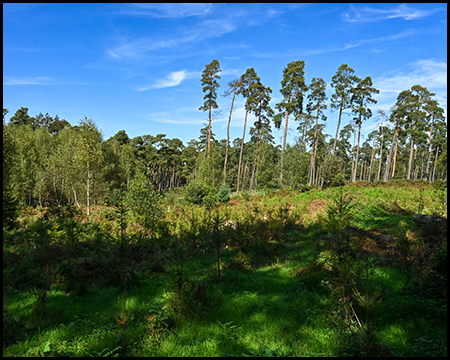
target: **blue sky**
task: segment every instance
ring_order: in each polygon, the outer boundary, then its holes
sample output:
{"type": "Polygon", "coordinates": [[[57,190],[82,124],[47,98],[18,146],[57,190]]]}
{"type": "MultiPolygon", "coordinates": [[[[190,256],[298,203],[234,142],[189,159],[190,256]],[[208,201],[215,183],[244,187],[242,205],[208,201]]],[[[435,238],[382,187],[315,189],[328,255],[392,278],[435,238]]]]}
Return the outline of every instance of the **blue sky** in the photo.
{"type": "MultiPolygon", "coordinates": [[[[92,118],[107,139],[123,129],[131,138],[146,134],[166,134],[170,138],[180,138],[185,144],[192,139],[198,139],[201,128],[207,124],[208,114],[197,109],[204,104],[200,78],[205,65],[216,59],[220,61],[221,74],[218,103],[221,112],[213,121],[212,129],[218,139],[225,139],[231,99],[223,97],[229,82],[253,67],[264,85],[272,88],[272,107],[281,100],[280,87],[283,69],[291,61],[304,60],[307,85],[315,77],[323,78],[327,84],[328,105],[334,89],[329,85],[340,64],[348,64],[359,78],[371,77],[380,94],[374,96],[378,103],[372,106],[374,117],[363,125],[363,134],[370,132],[380,120],[377,110],[382,109],[388,113],[399,92],[417,84],[427,87],[447,112],[447,5],[442,3],[412,4],[203,4],[3,4],[3,107],[9,109],[8,120],[19,107],[28,107],[32,117],[42,112],[65,119],[75,126],[84,117],[92,118]]],[[[242,136],[244,117],[244,98],[238,97],[235,103],[230,132],[231,140],[242,136]]],[[[327,110],[326,133],[335,136],[338,114],[327,110]]],[[[296,122],[290,121],[288,142],[292,144],[298,135],[296,122]]],[[[273,129],[276,143],[280,145],[283,131],[273,129]]],[[[348,125],[352,116],[344,115],[342,126],[348,125]]],[[[249,116],[247,131],[255,119],[249,116]]]]}

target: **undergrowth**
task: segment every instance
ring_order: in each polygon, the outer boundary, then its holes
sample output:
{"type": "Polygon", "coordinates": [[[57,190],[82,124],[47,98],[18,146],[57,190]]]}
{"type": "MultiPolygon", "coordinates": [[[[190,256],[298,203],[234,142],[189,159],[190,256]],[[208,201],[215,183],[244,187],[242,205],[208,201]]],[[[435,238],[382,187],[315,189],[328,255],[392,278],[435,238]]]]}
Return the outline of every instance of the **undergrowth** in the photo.
{"type": "MultiPolygon", "coordinates": [[[[111,200],[111,206],[96,208],[88,222],[76,208],[25,209],[18,216],[19,227],[3,231],[3,356],[445,356],[447,352],[447,248],[443,190],[430,187],[404,188],[400,184],[372,186],[358,183],[354,185],[302,192],[291,190],[210,204],[181,206],[176,194],[166,197],[136,213],[118,192],[111,200]],[[419,211],[439,219],[424,225],[415,223],[411,217],[419,211]],[[157,217],[150,212],[157,208],[157,217]]],[[[134,202],[145,201],[147,195],[142,188],[136,188],[134,202]]]]}

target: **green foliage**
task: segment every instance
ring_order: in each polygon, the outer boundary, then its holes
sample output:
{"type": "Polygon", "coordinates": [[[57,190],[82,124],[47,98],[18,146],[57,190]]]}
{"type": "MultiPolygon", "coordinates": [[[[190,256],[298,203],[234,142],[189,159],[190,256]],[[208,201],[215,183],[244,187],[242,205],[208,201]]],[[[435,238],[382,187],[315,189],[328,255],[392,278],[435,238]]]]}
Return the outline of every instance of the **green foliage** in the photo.
{"type": "Polygon", "coordinates": [[[185,198],[188,203],[195,204],[202,204],[204,203],[210,205],[215,199],[215,189],[208,185],[202,180],[192,180],[186,188],[185,193],[185,198]]]}
{"type": "Polygon", "coordinates": [[[219,189],[219,191],[217,195],[217,198],[219,202],[228,202],[230,199],[230,194],[231,190],[228,186],[224,185],[222,185],[219,189]]]}
{"type": "Polygon", "coordinates": [[[154,232],[157,227],[158,222],[161,218],[163,213],[162,208],[159,202],[160,197],[153,189],[149,189],[145,184],[146,180],[142,177],[133,180],[130,187],[130,192],[127,196],[127,202],[130,208],[134,213],[139,224],[143,226],[146,231],[154,232]]]}
{"type": "Polygon", "coordinates": [[[344,193],[343,186],[339,187],[339,188],[337,193],[327,205],[325,222],[330,228],[333,232],[339,231],[343,229],[348,226],[350,221],[354,215],[354,208],[357,204],[352,201],[353,200],[351,195],[344,193]]]}
{"type": "Polygon", "coordinates": [[[331,184],[331,187],[335,187],[344,186],[345,184],[344,175],[339,173],[334,178],[331,184]]]}

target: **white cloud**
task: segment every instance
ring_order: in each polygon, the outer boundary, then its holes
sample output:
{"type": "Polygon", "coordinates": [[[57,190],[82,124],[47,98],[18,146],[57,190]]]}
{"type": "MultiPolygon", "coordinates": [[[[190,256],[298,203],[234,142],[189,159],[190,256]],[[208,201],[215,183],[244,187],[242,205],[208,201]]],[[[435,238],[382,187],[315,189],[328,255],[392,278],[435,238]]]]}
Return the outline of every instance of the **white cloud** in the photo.
{"type": "Polygon", "coordinates": [[[380,77],[373,80],[375,86],[383,92],[390,93],[398,93],[404,90],[410,89],[414,85],[418,84],[426,87],[429,89],[439,89],[444,90],[446,96],[447,80],[447,63],[441,62],[437,62],[428,58],[427,60],[420,60],[413,63],[409,64],[414,69],[408,73],[399,72],[393,76],[385,77],[380,77]]]}
{"type": "Polygon", "coordinates": [[[393,35],[381,37],[370,39],[363,39],[355,43],[351,44],[346,44],[342,46],[338,47],[320,49],[316,49],[308,50],[301,52],[301,56],[316,55],[331,52],[343,51],[357,47],[366,44],[381,44],[385,45],[396,41],[401,39],[410,37],[416,31],[412,30],[407,30],[393,35]]]}
{"type": "Polygon", "coordinates": [[[165,79],[159,79],[155,84],[147,86],[142,86],[135,89],[137,91],[145,91],[151,89],[157,89],[177,86],[185,79],[198,77],[201,74],[197,72],[188,72],[185,70],[180,71],[174,71],[169,74],[165,79]]]}
{"type": "Polygon", "coordinates": [[[122,10],[120,13],[141,16],[149,16],[157,18],[180,18],[192,16],[203,16],[209,13],[212,7],[212,3],[141,3],[131,4],[126,8],[122,10]]]}
{"type": "Polygon", "coordinates": [[[54,80],[48,77],[33,77],[27,78],[13,77],[9,76],[7,77],[3,77],[3,85],[50,85],[54,84],[54,80]]]}
{"type": "Polygon", "coordinates": [[[419,85],[426,87],[431,92],[437,94],[432,98],[436,99],[444,110],[444,116],[447,117],[447,63],[437,61],[430,59],[424,59],[408,64],[411,68],[410,71],[397,71],[388,75],[372,79],[374,87],[381,91],[374,98],[379,102],[372,106],[372,113],[375,115],[378,109],[384,110],[389,114],[391,107],[395,104],[398,95],[401,91],[411,89],[412,86],[419,85]]]}
{"type": "Polygon", "coordinates": [[[443,10],[443,8],[437,8],[425,10],[411,8],[405,4],[398,5],[398,7],[386,10],[366,7],[358,9],[355,9],[352,5],[351,12],[345,14],[347,21],[352,22],[360,22],[373,21],[393,19],[398,18],[402,18],[405,20],[413,20],[422,18],[443,10]]]}
{"type": "Polygon", "coordinates": [[[107,53],[110,57],[117,59],[138,59],[144,57],[147,53],[163,49],[176,49],[179,51],[180,46],[185,45],[189,45],[197,43],[208,38],[212,38],[219,37],[227,33],[232,32],[235,28],[232,22],[225,19],[221,19],[219,20],[208,20],[204,21],[193,28],[186,29],[168,38],[156,39],[147,37],[134,41],[123,41],[124,44],[108,50],[107,53]]]}

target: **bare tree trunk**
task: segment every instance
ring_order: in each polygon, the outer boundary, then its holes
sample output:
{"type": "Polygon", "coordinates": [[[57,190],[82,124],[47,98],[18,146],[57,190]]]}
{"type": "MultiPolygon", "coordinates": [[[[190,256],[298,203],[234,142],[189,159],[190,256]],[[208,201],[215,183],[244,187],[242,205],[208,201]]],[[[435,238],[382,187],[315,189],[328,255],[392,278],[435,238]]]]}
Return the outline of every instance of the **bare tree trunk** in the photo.
{"type": "Polygon", "coordinates": [[[432,181],[435,181],[436,166],[437,164],[439,149],[439,145],[438,145],[436,150],[436,154],[434,164],[432,176],[432,181]]]}
{"type": "Polygon", "coordinates": [[[315,128],[313,145],[311,161],[310,166],[311,169],[314,169],[315,165],[316,148],[317,130],[318,124],[319,110],[319,108],[317,112],[316,123],[315,128]]]}
{"type": "Polygon", "coordinates": [[[380,150],[380,159],[378,171],[377,177],[377,181],[381,180],[380,179],[381,170],[382,164],[383,145],[383,134],[382,136],[380,150]]]}
{"type": "MultiPolygon", "coordinates": [[[[429,136],[427,154],[428,152],[428,158],[426,166],[425,180],[429,178],[429,166],[431,158],[431,154],[430,150],[431,146],[431,141],[434,124],[434,115],[433,113],[432,120],[430,127],[430,132],[429,136]]],[[[424,178],[423,175],[422,178],[424,178]]]]}
{"type": "Polygon", "coordinates": [[[174,160],[173,169],[172,176],[171,185],[171,189],[173,190],[175,183],[175,166],[176,164],[174,160]]]}
{"type": "Polygon", "coordinates": [[[392,155],[394,147],[394,143],[396,135],[396,132],[392,141],[392,142],[390,151],[388,157],[386,165],[384,174],[383,181],[389,181],[389,174],[392,157],[392,155]]]}
{"type": "Polygon", "coordinates": [[[75,190],[72,184],[73,194],[74,192],[74,199],[76,204],[80,209],[81,207],[77,199],[76,191],[75,190]]]}
{"type": "Polygon", "coordinates": [[[413,157],[414,149],[414,141],[412,137],[411,140],[411,147],[409,160],[408,167],[407,179],[411,179],[411,170],[413,157]]]}
{"type": "Polygon", "coordinates": [[[368,177],[368,181],[372,180],[371,179],[371,175],[373,171],[372,172],[373,166],[373,160],[376,152],[378,141],[375,145],[373,150],[372,151],[370,162],[368,177]]]}
{"type": "Polygon", "coordinates": [[[334,155],[335,153],[336,147],[339,131],[341,120],[342,113],[343,109],[343,102],[341,99],[341,104],[340,109],[338,123],[336,134],[334,142],[332,154],[334,155]]]}
{"type": "Polygon", "coordinates": [[[283,160],[285,151],[286,141],[287,136],[288,122],[289,113],[290,112],[286,111],[286,123],[284,131],[284,135],[283,144],[280,162],[280,167],[281,165],[280,172],[280,187],[284,186],[283,185],[282,181],[283,175],[283,160]]]}
{"type": "Polygon", "coordinates": [[[241,144],[240,154],[238,167],[237,186],[237,195],[239,195],[240,176],[240,172],[242,160],[243,151],[245,134],[246,128],[247,119],[248,111],[248,107],[246,104],[246,111],[244,123],[244,127],[243,136],[241,144]]]}
{"type": "Polygon", "coordinates": [[[394,179],[395,175],[396,160],[398,144],[398,129],[396,129],[395,144],[395,149],[394,153],[393,162],[392,174],[391,179],[394,179]]]}
{"type": "Polygon", "coordinates": [[[211,106],[209,109],[209,119],[208,132],[208,136],[207,151],[209,157],[210,144],[211,130],[211,106]]]}
{"type": "Polygon", "coordinates": [[[360,174],[360,180],[363,180],[363,175],[364,169],[366,166],[367,159],[364,159],[364,164],[362,164],[360,174]]]}
{"type": "Polygon", "coordinates": [[[358,162],[359,153],[360,141],[361,125],[361,121],[359,121],[359,125],[358,136],[357,150],[355,158],[355,167],[354,171],[353,178],[352,182],[356,181],[357,172],[358,162]]]}
{"type": "Polygon", "coordinates": [[[226,170],[228,157],[229,143],[229,139],[230,135],[229,132],[231,120],[232,113],[234,104],[236,90],[235,92],[234,90],[233,95],[232,102],[230,112],[227,129],[227,133],[226,150],[224,164],[224,168],[223,172],[224,182],[226,179],[226,170]]]}

